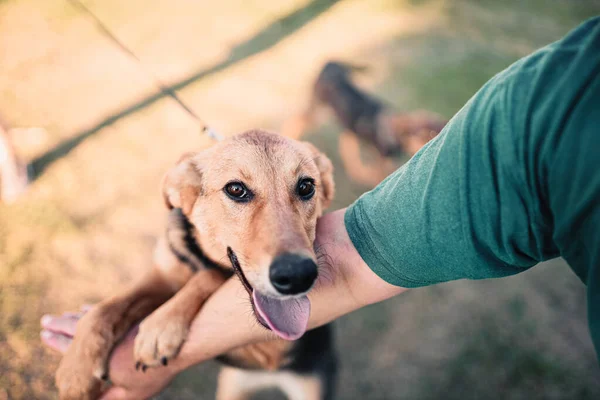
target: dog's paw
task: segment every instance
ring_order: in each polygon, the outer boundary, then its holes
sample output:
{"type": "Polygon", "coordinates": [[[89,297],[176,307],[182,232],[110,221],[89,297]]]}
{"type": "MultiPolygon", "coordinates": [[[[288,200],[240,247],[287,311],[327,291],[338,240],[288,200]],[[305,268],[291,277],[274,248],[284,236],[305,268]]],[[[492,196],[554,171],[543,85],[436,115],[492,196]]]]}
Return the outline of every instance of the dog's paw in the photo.
{"type": "Polygon", "coordinates": [[[80,365],[74,365],[65,366],[61,363],[56,375],[56,384],[59,394],[59,400],[96,400],[100,397],[104,383],[103,381],[90,374],[88,369],[80,365]]]}
{"type": "Polygon", "coordinates": [[[135,340],[134,352],[135,368],[144,371],[149,367],[156,367],[162,365],[167,365],[169,360],[176,356],[188,335],[189,327],[189,323],[184,318],[170,317],[164,317],[160,310],[151,315],[142,322],[135,340]]]}
{"type": "Polygon", "coordinates": [[[103,352],[101,347],[103,342],[100,337],[94,341],[93,338],[88,336],[85,342],[76,338],[61,361],[55,376],[55,381],[59,394],[59,400],[95,400],[100,397],[103,387],[108,380],[108,373],[106,361],[101,355],[103,352]]]}

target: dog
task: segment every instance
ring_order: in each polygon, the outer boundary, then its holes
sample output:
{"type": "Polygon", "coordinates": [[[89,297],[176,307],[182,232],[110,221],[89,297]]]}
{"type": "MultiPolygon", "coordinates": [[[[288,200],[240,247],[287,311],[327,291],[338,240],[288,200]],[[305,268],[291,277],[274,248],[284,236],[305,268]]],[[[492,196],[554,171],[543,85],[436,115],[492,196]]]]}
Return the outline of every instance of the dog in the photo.
{"type": "Polygon", "coordinates": [[[358,182],[368,184],[377,183],[395,169],[394,163],[388,158],[401,152],[412,156],[443,129],[447,122],[444,118],[432,112],[421,110],[405,113],[396,112],[391,106],[363,91],[354,84],[351,79],[352,72],[364,71],[367,67],[355,66],[339,62],[328,62],[321,71],[315,81],[307,110],[298,116],[291,119],[285,123],[282,132],[286,136],[299,139],[305,131],[316,125],[318,112],[322,108],[329,108],[345,130],[340,137],[339,152],[348,175],[358,182]],[[360,164],[360,140],[370,143],[377,151],[374,155],[378,160],[374,163],[383,168],[371,168],[360,164]]]}
{"type": "Polygon", "coordinates": [[[329,205],[334,195],[333,166],[327,157],[308,142],[301,142],[261,130],[252,130],[227,139],[201,152],[185,154],[163,179],[163,195],[169,214],[166,232],[158,239],[152,271],[131,288],[97,305],[78,322],[76,336],[55,374],[60,400],[89,400],[98,398],[103,382],[108,379],[107,365],[111,350],[130,328],[142,320],[134,345],[136,368],[157,367],[176,356],[187,335],[189,326],[207,298],[228,279],[240,279],[247,292],[256,322],[279,335],[280,339],[246,346],[218,357],[226,366],[221,370],[216,398],[220,400],[239,399],[266,384],[277,386],[292,399],[332,399],[336,373],[336,360],[331,329],[328,325],[306,332],[310,306],[307,296],[318,276],[317,257],[313,248],[317,219],[329,205]],[[259,376],[269,379],[256,379],[257,369],[266,371],[259,376]]]}

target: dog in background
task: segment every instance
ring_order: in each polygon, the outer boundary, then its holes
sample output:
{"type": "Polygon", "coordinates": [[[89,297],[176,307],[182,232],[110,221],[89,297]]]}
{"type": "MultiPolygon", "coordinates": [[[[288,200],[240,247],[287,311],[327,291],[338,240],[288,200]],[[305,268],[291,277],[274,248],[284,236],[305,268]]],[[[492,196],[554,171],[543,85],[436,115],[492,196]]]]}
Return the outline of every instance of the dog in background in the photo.
{"type": "Polygon", "coordinates": [[[361,71],[365,69],[338,62],[328,62],[318,76],[314,84],[311,98],[307,110],[297,117],[293,118],[285,123],[282,132],[286,136],[297,139],[307,130],[312,128],[317,122],[317,114],[320,108],[329,108],[345,130],[341,135],[339,145],[339,152],[348,175],[357,182],[370,185],[378,183],[395,169],[394,162],[388,157],[403,152],[411,156],[441,131],[447,122],[444,118],[431,112],[422,110],[405,113],[397,112],[388,105],[358,88],[351,80],[352,71],[361,71]],[[374,148],[379,168],[366,166],[360,162],[360,140],[370,143],[374,148]]]}
{"type": "Polygon", "coordinates": [[[263,387],[279,387],[292,400],[326,400],[332,398],[336,371],[336,361],[331,330],[329,325],[305,332],[311,307],[307,296],[318,275],[317,256],[313,248],[317,219],[329,205],[334,195],[333,168],[329,159],[312,145],[256,129],[227,139],[201,152],[185,154],[167,174],[163,182],[163,192],[169,215],[166,232],[157,243],[153,267],[146,276],[129,289],[97,305],[78,322],[76,336],[55,374],[61,400],[92,400],[99,396],[103,382],[108,379],[107,366],[111,350],[132,326],[141,321],[135,344],[136,368],[160,367],[176,356],[186,337],[191,322],[209,296],[228,279],[241,279],[257,322],[278,335],[281,339],[244,346],[218,358],[227,365],[221,370],[216,399],[221,400],[238,400],[263,387]]]}

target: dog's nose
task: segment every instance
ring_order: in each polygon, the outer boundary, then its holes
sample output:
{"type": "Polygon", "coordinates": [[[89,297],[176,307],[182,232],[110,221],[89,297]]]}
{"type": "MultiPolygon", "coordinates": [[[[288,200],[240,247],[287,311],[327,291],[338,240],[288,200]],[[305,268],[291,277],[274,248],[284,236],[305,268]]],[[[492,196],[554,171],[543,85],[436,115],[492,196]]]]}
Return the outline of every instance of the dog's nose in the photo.
{"type": "Polygon", "coordinates": [[[271,283],[279,293],[289,295],[297,294],[306,292],[312,285],[317,278],[318,272],[316,263],[310,258],[295,254],[285,253],[276,257],[270,267],[269,275],[271,283]]]}

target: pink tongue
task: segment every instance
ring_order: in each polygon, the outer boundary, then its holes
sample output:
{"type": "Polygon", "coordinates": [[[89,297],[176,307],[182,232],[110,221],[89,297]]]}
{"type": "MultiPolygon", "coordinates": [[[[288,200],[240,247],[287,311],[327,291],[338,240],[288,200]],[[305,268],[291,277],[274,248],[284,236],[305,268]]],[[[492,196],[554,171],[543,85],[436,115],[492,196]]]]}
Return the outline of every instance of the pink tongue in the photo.
{"type": "Polygon", "coordinates": [[[310,311],[310,302],[307,296],[282,300],[269,297],[259,294],[255,289],[252,294],[254,303],[256,310],[270,329],[283,339],[290,340],[295,340],[301,337],[306,330],[310,311]]]}

